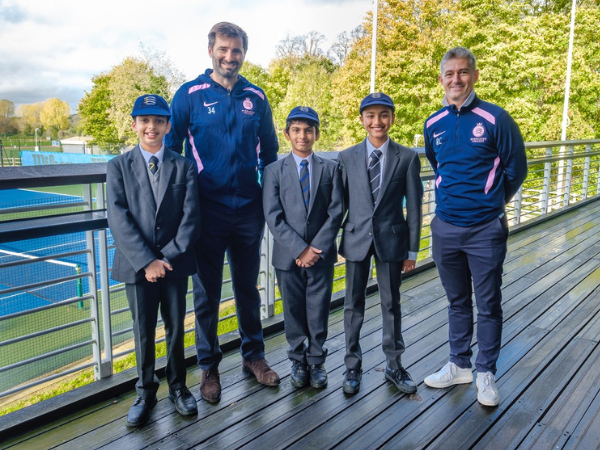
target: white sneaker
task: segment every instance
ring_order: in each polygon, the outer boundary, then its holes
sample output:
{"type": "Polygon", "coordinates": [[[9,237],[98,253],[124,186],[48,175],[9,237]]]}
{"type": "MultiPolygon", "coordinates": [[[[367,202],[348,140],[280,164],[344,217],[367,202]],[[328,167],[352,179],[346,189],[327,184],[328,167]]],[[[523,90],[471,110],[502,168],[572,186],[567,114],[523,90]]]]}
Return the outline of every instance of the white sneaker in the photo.
{"type": "Polygon", "coordinates": [[[435,388],[443,388],[459,384],[473,383],[473,375],[471,369],[467,368],[461,368],[452,362],[449,362],[442,367],[439,371],[425,378],[424,381],[428,386],[435,388]]]}
{"type": "Polygon", "coordinates": [[[499,394],[498,390],[496,386],[495,379],[494,375],[490,372],[484,373],[477,373],[477,377],[476,384],[478,392],[477,398],[479,402],[483,405],[488,406],[497,406],[499,403],[499,394]]]}

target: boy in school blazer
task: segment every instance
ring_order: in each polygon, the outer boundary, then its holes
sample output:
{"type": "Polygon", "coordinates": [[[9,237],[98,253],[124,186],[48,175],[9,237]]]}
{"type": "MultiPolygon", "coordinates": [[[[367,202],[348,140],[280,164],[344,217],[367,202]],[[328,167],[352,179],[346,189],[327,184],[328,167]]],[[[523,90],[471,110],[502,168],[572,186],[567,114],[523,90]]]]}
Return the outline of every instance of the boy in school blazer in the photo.
{"type": "Polygon", "coordinates": [[[137,397],[128,414],[127,427],[140,427],[147,421],[151,410],[157,403],[156,394],[159,383],[154,371],[155,361],[155,332],[159,307],[165,326],[167,353],[166,375],[169,386],[169,396],[180,414],[187,416],[197,414],[196,400],[186,386],[186,370],[184,358],[184,325],[188,277],[197,271],[192,247],[199,235],[199,198],[195,171],[192,162],[163,147],[163,138],[170,128],[170,112],[167,102],[159,95],[143,95],[136,100],[132,112],[132,129],[139,135],[140,143],[134,149],[111,160],[107,166],[107,205],[108,221],[116,246],[111,277],[125,283],[125,289],[133,320],[138,378],[136,385],[137,397]]]}
{"type": "Polygon", "coordinates": [[[416,393],[416,385],[401,363],[401,356],[405,349],[401,331],[400,289],[402,272],[407,272],[414,269],[419,248],[422,214],[423,187],[420,177],[420,161],[417,153],[392,141],[387,134],[395,119],[395,107],[390,97],[381,93],[372,93],[363,99],[360,106],[360,119],[368,134],[364,141],[341,152],[338,159],[340,164],[344,188],[346,214],[343,225],[340,253],[346,260],[346,293],[344,309],[344,322],[346,345],[345,365],[347,369],[343,385],[343,392],[353,395],[359,391],[362,374],[362,355],[359,339],[364,316],[366,289],[369,275],[371,256],[375,257],[383,324],[382,348],[387,360],[385,378],[393,382],[401,392],[416,393]],[[406,201],[406,218],[402,210],[406,201]]]}
{"type": "Polygon", "coordinates": [[[324,388],[327,384],[327,374],[324,363],[328,352],[324,345],[327,336],[327,326],[333,284],[334,264],[337,260],[336,238],[342,221],[343,199],[341,176],[337,163],[322,158],[312,152],[313,145],[319,138],[319,117],[311,107],[294,107],[286,120],[285,138],[291,143],[292,151],[288,156],[266,167],[263,186],[263,207],[268,226],[274,237],[272,259],[283,300],[286,339],[289,345],[288,356],[292,362],[291,385],[299,389],[309,384],[315,388],[324,388]]]}

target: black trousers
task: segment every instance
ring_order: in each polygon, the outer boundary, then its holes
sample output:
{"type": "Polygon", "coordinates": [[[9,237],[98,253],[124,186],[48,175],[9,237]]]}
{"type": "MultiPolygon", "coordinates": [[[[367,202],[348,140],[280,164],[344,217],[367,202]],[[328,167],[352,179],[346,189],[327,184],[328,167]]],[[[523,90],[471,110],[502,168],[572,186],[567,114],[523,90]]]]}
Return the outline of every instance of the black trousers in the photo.
{"type": "Polygon", "coordinates": [[[164,322],[167,350],[167,358],[166,375],[168,383],[171,389],[178,389],[185,386],[186,378],[186,371],[184,357],[184,324],[186,305],[186,294],[188,286],[188,277],[183,278],[163,278],[154,283],[144,280],[134,284],[126,284],[125,288],[128,301],[133,320],[133,329],[135,342],[137,369],[139,379],[135,386],[139,397],[148,398],[155,396],[159,385],[158,379],[155,374],[155,344],[156,328],[159,308],[164,322]]]}

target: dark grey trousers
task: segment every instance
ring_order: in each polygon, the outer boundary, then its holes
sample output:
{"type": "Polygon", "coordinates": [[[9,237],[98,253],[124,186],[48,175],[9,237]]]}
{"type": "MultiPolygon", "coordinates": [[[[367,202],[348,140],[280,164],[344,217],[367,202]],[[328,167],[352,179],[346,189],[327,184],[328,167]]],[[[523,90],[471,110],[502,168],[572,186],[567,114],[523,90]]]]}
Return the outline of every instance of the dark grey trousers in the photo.
{"type": "MultiPolygon", "coordinates": [[[[401,356],[404,352],[405,348],[401,330],[401,317],[400,294],[402,267],[403,261],[387,263],[381,262],[374,254],[382,314],[382,349],[386,357],[388,366],[393,370],[401,368],[401,356]]],[[[360,369],[362,365],[362,353],[360,345],[360,331],[364,320],[366,289],[368,281],[371,256],[375,253],[373,249],[365,260],[358,262],[346,261],[346,294],[344,306],[344,323],[346,346],[345,364],[348,369],[360,369]]]]}
{"type": "Polygon", "coordinates": [[[276,269],[278,284],[283,297],[285,332],[287,341],[289,345],[288,358],[310,365],[325,363],[327,351],[324,345],[327,338],[328,326],[328,321],[333,283],[334,265],[316,265],[309,268],[294,267],[290,270],[276,269]]]}

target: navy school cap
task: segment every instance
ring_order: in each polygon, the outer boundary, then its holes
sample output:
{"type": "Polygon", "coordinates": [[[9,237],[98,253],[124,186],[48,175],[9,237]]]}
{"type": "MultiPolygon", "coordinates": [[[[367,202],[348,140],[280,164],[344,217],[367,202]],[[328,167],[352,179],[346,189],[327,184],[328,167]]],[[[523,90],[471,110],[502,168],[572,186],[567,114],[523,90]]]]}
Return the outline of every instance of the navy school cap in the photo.
{"type": "Polygon", "coordinates": [[[153,115],[170,117],[171,115],[168,103],[164,98],[158,95],[151,94],[149,95],[144,95],[137,98],[134,104],[131,114],[132,117],[143,115],[153,115]]]}
{"type": "Polygon", "coordinates": [[[378,105],[382,105],[391,108],[392,112],[395,112],[395,107],[393,102],[391,98],[387,95],[383,93],[372,93],[367,96],[361,101],[359,113],[362,114],[363,110],[369,106],[378,105]]]}
{"type": "Polygon", "coordinates": [[[293,108],[289,114],[286,120],[304,119],[308,119],[314,121],[318,124],[320,123],[319,118],[317,112],[313,109],[309,107],[303,106],[298,106],[293,108]]]}

